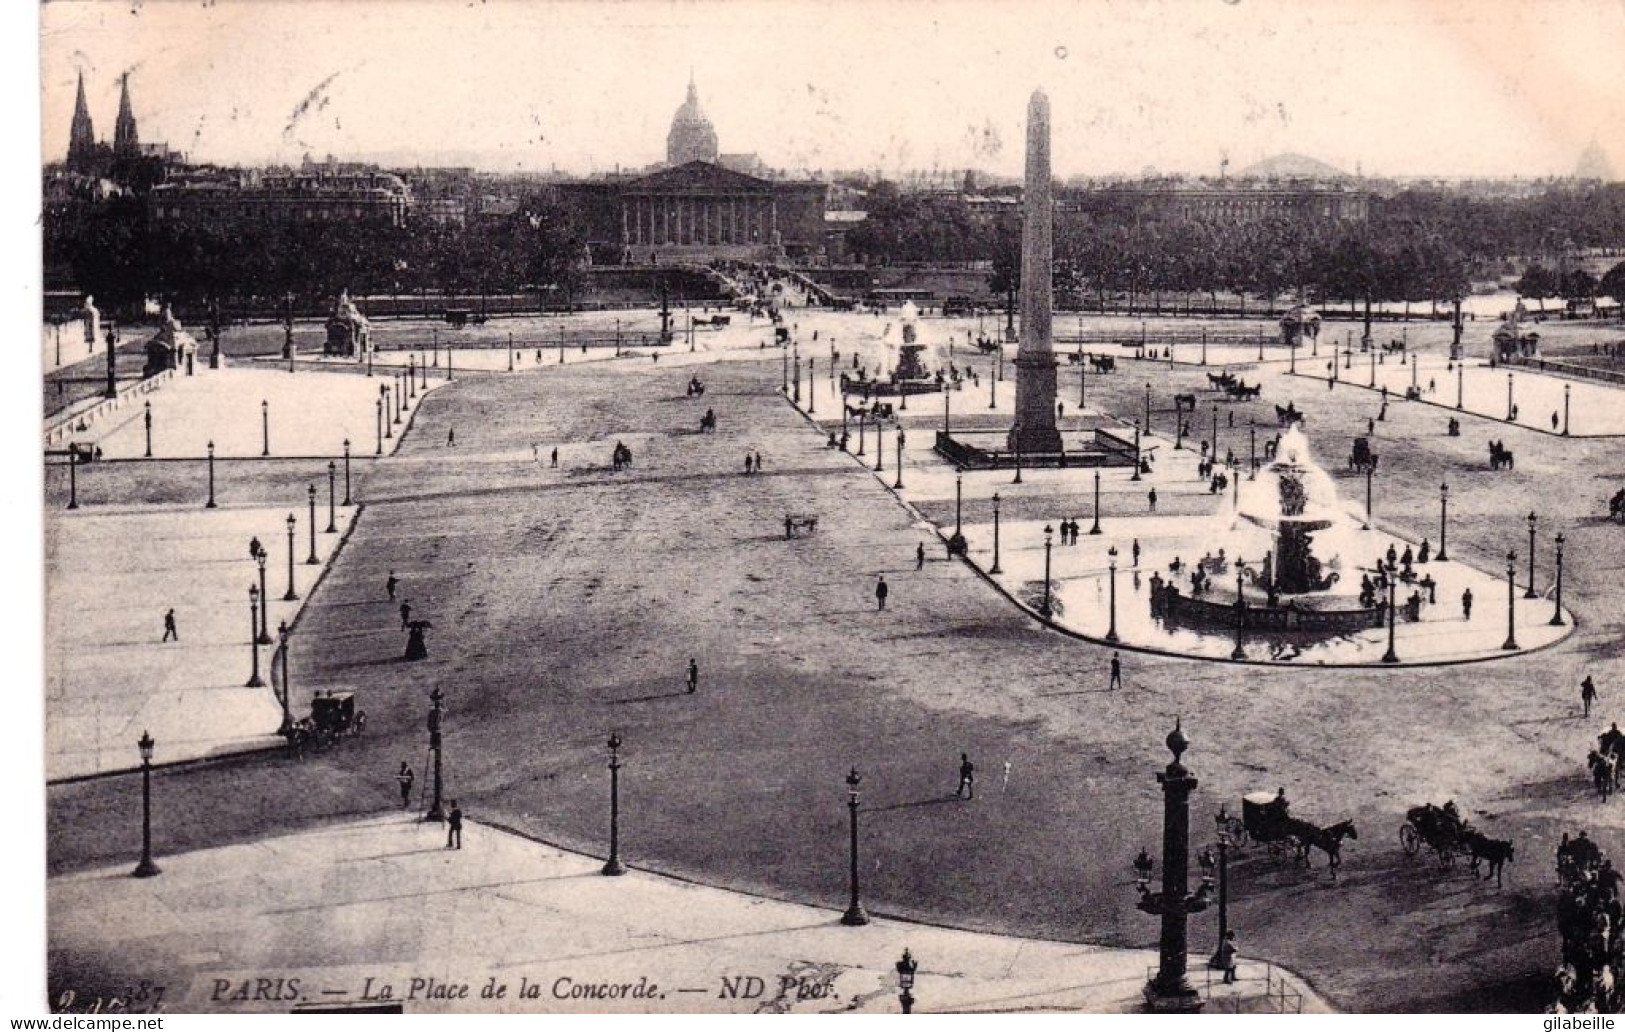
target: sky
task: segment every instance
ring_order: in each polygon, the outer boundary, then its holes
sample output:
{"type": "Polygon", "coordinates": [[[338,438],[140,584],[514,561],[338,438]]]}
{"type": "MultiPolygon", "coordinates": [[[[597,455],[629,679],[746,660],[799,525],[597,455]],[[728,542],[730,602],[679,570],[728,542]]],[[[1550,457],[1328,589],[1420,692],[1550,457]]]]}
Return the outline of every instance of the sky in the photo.
{"type": "Polygon", "coordinates": [[[50,0],[40,9],[43,155],[57,161],[65,154],[77,73],[83,71],[97,136],[111,138],[121,73],[128,72],[143,141],[164,141],[198,161],[250,164],[381,154],[430,165],[447,156],[493,169],[602,171],[663,161],[666,132],[692,72],[724,152],[752,152],[781,169],[984,170],[1019,176],[1027,95],[1042,86],[1052,99],[1056,175],[1167,172],[1215,174],[1226,156],[1233,172],[1272,154],[1295,151],[1366,175],[1535,176],[1570,173],[1586,144],[1598,141],[1617,173],[1625,173],[1625,0],[1080,0],[1072,2],[920,0],[512,2],[505,0],[50,0]]]}

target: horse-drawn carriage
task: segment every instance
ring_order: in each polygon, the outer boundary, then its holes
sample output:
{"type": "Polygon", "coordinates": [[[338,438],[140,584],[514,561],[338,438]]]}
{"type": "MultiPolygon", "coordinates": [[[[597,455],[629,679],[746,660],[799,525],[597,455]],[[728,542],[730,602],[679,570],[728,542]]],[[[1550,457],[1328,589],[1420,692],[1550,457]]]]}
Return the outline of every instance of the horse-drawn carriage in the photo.
{"type": "Polygon", "coordinates": [[[1354,440],[1352,451],[1348,463],[1348,468],[1352,471],[1361,473],[1372,472],[1377,468],[1379,456],[1370,449],[1369,440],[1365,437],[1359,437],[1354,440]]]}
{"type": "Polygon", "coordinates": [[[1278,427],[1282,429],[1287,429],[1298,424],[1302,424],[1305,420],[1305,414],[1296,408],[1294,403],[1289,401],[1287,406],[1275,405],[1278,427]]]}
{"type": "Polygon", "coordinates": [[[1247,385],[1244,380],[1238,379],[1223,388],[1226,395],[1235,401],[1255,400],[1261,397],[1262,384],[1247,385]]]}
{"type": "Polygon", "coordinates": [[[1238,822],[1226,816],[1220,825],[1235,844],[1241,845],[1249,841],[1266,844],[1272,855],[1283,855],[1290,850],[1298,863],[1309,867],[1311,849],[1319,849],[1328,856],[1330,873],[1335,882],[1341,863],[1340,847],[1345,838],[1358,839],[1353,820],[1344,820],[1323,828],[1309,821],[1291,816],[1284,792],[1266,792],[1251,793],[1243,797],[1242,820],[1238,822]]]}
{"type": "Polygon", "coordinates": [[[1115,371],[1115,356],[1100,356],[1089,353],[1087,358],[1091,371],[1098,373],[1109,373],[1115,371]]]}
{"type": "Polygon", "coordinates": [[[1610,521],[1625,523],[1625,488],[1622,488],[1611,497],[1608,504],[1610,521]]]}
{"type": "Polygon", "coordinates": [[[1457,856],[1466,855],[1469,859],[1470,869],[1476,877],[1481,863],[1488,863],[1485,879],[1493,876],[1500,888],[1504,864],[1512,860],[1514,851],[1512,841],[1494,839],[1482,834],[1460,815],[1453,801],[1448,801],[1441,807],[1430,803],[1411,808],[1399,832],[1403,851],[1410,857],[1416,856],[1424,845],[1434,851],[1440,870],[1453,867],[1457,856]]]}
{"type": "Polygon", "coordinates": [[[1218,390],[1225,390],[1235,385],[1237,380],[1233,373],[1223,372],[1219,374],[1206,373],[1211,389],[1218,390]]]}
{"type": "Polygon", "coordinates": [[[1505,448],[1500,441],[1490,441],[1488,447],[1490,469],[1495,470],[1514,469],[1514,456],[1512,450],[1505,448]]]}
{"type": "Polygon", "coordinates": [[[310,715],[294,723],[288,735],[289,746],[296,752],[301,753],[310,746],[325,747],[347,737],[358,737],[364,729],[367,718],[365,711],[357,707],[354,692],[337,692],[320,690],[312,700],[310,715]]]}

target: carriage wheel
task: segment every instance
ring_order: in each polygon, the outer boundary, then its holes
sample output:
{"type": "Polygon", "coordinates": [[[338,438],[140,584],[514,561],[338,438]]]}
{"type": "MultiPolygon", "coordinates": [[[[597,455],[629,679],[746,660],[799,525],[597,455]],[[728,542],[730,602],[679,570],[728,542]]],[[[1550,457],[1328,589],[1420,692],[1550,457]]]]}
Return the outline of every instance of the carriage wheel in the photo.
{"type": "Polygon", "coordinates": [[[1419,834],[1412,824],[1407,823],[1400,828],[1400,839],[1405,855],[1414,857],[1419,851],[1421,843],[1419,834]]]}

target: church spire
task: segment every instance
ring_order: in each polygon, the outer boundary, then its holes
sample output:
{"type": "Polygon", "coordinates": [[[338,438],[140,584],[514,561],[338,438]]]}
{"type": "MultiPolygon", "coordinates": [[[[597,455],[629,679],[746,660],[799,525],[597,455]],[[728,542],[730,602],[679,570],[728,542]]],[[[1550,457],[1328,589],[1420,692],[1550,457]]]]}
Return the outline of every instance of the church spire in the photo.
{"type": "Polygon", "coordinates": [[[82,69],[78,75],[77,93],[68,146],[67,163],[70,168],[82,170],[94,163],[95,143],[93,127],[86,97],[82,69]]]}
{"type": "Polygon", "coordinates": [[[139,154],[139,139],[128,86],[128,72],[121,75],[121,94],[119,111],[115,125],[114,152],[117,157],[133,157],[139,154]]]}

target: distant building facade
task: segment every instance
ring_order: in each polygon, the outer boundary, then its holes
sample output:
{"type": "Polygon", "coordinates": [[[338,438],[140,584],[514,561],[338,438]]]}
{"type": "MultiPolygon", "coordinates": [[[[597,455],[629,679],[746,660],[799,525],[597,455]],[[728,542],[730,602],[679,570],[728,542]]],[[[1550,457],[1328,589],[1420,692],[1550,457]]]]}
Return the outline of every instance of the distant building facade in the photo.
{"type": "Polygon", "coordinates": [[[86,95],[83,72],[78,77],[74,114],[71,121],[68,147],[63,169],[72,175],[105,178],[138,183],[143,187],[161,180],[171,168],[185,165],[185,155],[160,142],[142,144],[132,102],[128,73],[120,77],[120,104],[115,118],[113,143],[109,145],[97,141],[86,95]]]}
{"type": "Polygon", "coordinates": [[[174,178],[150,190],[147,209],[155,225],[225,228],[258,222],[283,221],[358,223],[371,222],[402,227],[413,204],[410,191],[400,176],[381,171],[329,171],[318,168],[295,170],[238,170],[209,172],[174,178]]]}
{"type": "Polygon", "coordinates": [[[728,258],[746,260],[803,259],[817,255],[823,246],[827,183],[773,179],[756,173],[764,169],[754,154],[721,155],[715,130],[699,104],[697,88],[691,79],[686,99],[674,116],[667,138],[667,166],[644,174],[610,176],[559,184],[560,195],[575,213],[595,264],[670,263],[728,258]]]}

